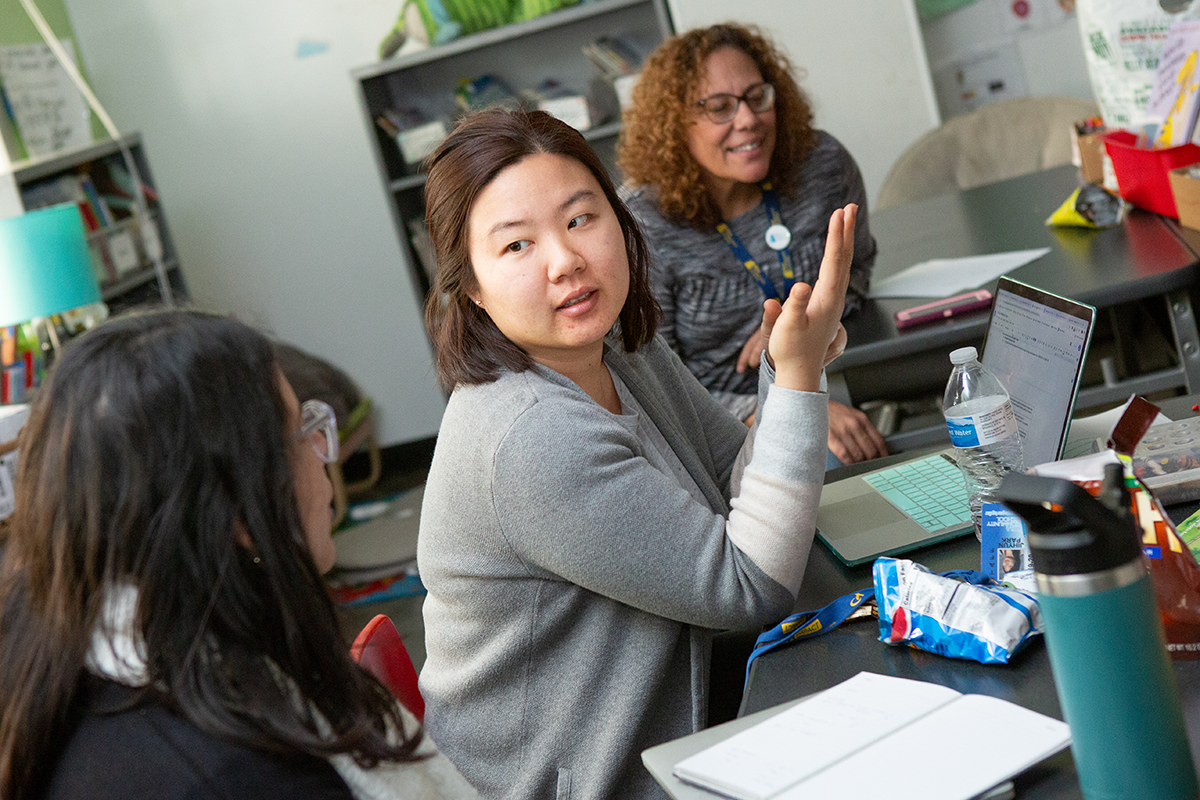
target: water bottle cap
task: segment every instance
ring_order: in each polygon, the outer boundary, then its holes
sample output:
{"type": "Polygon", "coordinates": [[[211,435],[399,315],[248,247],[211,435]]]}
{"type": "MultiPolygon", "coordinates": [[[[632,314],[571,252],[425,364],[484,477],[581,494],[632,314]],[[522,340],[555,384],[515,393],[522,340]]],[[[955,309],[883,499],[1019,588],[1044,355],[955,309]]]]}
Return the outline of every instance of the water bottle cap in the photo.
{"type": "Polygon", "coordinates": [[[960,365],[978,360],[978,353],[976,348],[971,346],[956,349],[950,353],[950,361],[955,365],[960,365]]]}

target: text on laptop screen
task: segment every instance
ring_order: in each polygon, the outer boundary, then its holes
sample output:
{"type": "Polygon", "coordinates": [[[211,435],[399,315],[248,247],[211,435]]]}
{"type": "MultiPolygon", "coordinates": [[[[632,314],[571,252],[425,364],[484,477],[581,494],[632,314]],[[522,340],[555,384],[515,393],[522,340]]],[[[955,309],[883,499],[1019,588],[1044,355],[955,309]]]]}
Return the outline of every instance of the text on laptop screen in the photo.
{"type": "Polygon", "coordinates": [[[1022,440],[1024,464],[1028,467],[1058,459],[1063,445],[1094,318],[1094,309],[1011,281],[1002,280],[997,291],[982,362],[1002,383],[1009,392],[1022,440]]]}

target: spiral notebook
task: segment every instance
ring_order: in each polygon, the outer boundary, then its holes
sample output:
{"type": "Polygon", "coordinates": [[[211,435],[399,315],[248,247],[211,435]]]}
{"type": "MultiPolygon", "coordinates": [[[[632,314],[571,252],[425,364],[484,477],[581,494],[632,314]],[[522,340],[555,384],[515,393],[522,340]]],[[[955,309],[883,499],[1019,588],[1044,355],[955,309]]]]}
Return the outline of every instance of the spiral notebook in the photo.
{"type": "Polygon", "coordinates": [[[675,764],[672,772],[678,779],[739,800],[833,800],[837,798],[887,798],[891,800],[970,800],[1068,746],[1071,737],[1066,723],[998,698],[960,692],[938,684],[865,672],[859,674],[675,764]]]}

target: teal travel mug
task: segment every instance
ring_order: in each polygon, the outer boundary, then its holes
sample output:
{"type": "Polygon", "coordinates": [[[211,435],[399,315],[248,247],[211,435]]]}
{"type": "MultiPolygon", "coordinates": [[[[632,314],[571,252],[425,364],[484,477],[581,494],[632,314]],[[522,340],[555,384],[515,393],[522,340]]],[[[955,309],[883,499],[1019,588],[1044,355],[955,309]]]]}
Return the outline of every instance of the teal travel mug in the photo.
{"type": "Polygon", "coordinates": [[[1017,474],[1006,475],[997,494],[1001,501],[1026,521],[1049,657],[1060,703],[1072,736],[1072,753],[1086,800],[1196,800],[1200,793],[1178,693],[1152,585],[1120,465],[1108,465],[1098,499],[1070,481],[1017,474]]]}

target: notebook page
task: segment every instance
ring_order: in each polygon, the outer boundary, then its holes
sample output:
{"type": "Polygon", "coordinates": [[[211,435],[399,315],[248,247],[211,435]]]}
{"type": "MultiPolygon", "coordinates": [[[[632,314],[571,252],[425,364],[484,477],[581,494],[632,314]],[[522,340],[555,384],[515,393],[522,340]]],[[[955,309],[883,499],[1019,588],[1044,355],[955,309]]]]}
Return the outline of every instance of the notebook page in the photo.
{"type": "Polygon", "coordinates": [[[1071,740],[1067,724],[1001,699],[980,695],[964,695],[892,735],[861,750],[781,795],[775,800],[828,800],[851,797],[885,797],[889,800],[968,800],[1030,767],[1068,745],[1071,740]]]}
{"type": "Polygon", "coordinates": [[[954,690],[935,684],[863,672],[765,721],[676,764],[673,772],[681,779],[745,800],[766,799],[961,695],[954,690]]]}

